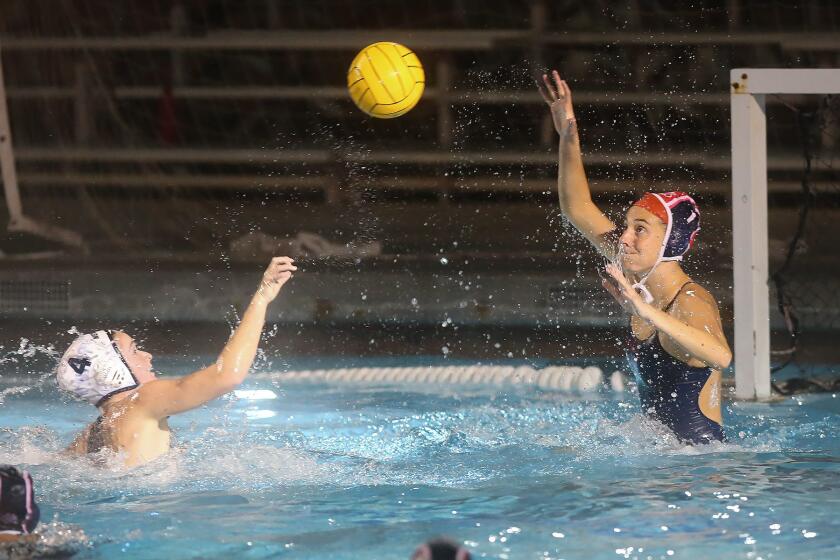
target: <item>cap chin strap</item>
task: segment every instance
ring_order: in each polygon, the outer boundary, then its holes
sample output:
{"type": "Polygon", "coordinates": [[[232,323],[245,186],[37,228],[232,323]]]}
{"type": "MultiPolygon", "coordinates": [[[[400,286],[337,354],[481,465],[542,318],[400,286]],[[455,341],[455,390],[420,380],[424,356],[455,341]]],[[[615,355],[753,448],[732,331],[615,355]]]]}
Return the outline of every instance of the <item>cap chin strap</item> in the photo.
{"type": "Polygon", "coordinates": [[[637,282],[632,285],[632,288],[638,293],[639,293],[647,304],[652,304],[655,299],[645,284],[647,280],[659,264],[666,261],[682,261],[684,256],[680,255],[681,256],[669,257],[660,257],[649,271],[637,282]]]}
{"type": "Polygon", "coordinates": [[[638,281],[631,287],[639,293],[647,304],[651,304],[654,300],[653,296],[645,284],[648,278],[662,261],[669,260],[682,260],[682,256],[672,257],[665,257],[665,252],[671,235],[673,220],[671,209],[664,199],[657,193],[651,193],[661,204],[667,214],[668,220],[665,224],[666,230],[660,248],[658,257],[652,268],[638,281]]]}
{"type": "Polygon", "coordinates": [[[107,331],[100,330],[95,333],[95,336],[100,339],[103,343],[107,344],[114,355],[118,358],[120,363],[125,369],[133,381],[133,384],[127,384],[112,391],[101,397],[95,406],[100,407],[109,399],[116,394],[132,390],[136,388],[140,385],[139,381],[132,370],[119,348],[115,340],[111,337],[107,331]]]}
{"type": "Polygon", "coordinates": [[[654,299],[650,291],[645,285],[646,280],[650,274],[656,266],[655,264],[654,267],[639,281],[633,284],[632,287],[635,291],[641,295],[646,304],[651,304],[654,300],[654,299]]]}

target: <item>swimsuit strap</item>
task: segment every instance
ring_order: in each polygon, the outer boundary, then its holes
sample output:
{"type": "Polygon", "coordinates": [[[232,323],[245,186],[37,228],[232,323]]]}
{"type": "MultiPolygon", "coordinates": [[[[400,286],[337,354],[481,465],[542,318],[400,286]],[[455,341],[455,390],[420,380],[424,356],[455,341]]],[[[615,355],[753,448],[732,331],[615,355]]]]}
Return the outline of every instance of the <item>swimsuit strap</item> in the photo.
{"type": "Polygon", "coordinates": [[[662,311],[669,312],[671,308],[686,286],[694,283],[691,279],[682,285],[672,299],[665,308],[664,307],[662,311]]]}
{"type": "MultiPolygon", "coordinates": [[[[694,284],[696,282],[689,280],[682,285],[667,306],[662,309],[665,313],[669,312],[671,308],[685,287],[690,284],[694,284]]],[[[658,329],[655,329],[653,334],[645,340],[650,340],[654,335],[658,333],[658,329]]],[[[632,332],[632,314],[628,321],[631,330],[632,332]]]]}

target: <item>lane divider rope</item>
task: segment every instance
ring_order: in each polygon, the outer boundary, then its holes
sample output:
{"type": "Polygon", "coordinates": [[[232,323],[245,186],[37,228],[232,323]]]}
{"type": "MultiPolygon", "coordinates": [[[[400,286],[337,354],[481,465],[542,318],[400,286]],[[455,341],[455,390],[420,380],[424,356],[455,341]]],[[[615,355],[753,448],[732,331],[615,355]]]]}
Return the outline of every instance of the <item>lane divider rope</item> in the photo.
{"type": "Polygon", "coordinates": [[[386,367],[345,368],[292,371],[283,374],[279,379],[284,383],[416,384],[488,385],[501,386],[532,386],[545,390],[586,393],[606,388],[616,392],[624,391],[624,375],[616,370],[608,376],[597,366],[580,367],[576,366],[552,366],[536,370],[529,366],[470,365],[466,366],[386,367]]]}

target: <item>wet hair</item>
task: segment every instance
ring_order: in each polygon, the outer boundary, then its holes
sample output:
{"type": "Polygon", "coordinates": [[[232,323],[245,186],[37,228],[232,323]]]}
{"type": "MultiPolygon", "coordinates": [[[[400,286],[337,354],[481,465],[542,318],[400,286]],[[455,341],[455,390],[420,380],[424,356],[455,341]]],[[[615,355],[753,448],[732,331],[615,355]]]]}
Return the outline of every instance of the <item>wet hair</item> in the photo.
{"type": "Polygon", "coordinates": [[[439,538],[427,542],[421,545],[416,549],[411,557],[411,560],[471,560],[471,555],[467,549],[448,539],[439,538]]]}

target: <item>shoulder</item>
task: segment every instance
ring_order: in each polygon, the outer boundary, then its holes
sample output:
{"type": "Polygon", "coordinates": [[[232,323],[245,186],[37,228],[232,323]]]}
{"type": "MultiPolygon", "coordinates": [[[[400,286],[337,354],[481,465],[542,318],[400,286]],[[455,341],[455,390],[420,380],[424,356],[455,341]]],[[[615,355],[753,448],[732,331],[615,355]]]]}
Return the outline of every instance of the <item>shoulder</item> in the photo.
{"type": "Polygon", "coordinates": [[[154,417],[158,403],[172,393],[172,385],[173,379],[155,379],[142,384],[126,394],[117,401],[107,403],[102,412],[101,418],[108,426],[117,428],[141,420],[154,417]]]}
{"type": "Polygon", "coordinates": [[[134,405],[141,408],[145,408],[154,403],[163,396],[171,395],[175,391],[179,389],[179,382],[182,378],[165,378],[167,379],[156,378],[154,380],[144,383],[137,388],[136,393],[133,397],[134,405]]]}
{"type": "Polygon", "coordinates": [[[715,315],[719,314],[718,307],[718,303],[713,294],[700,285],[692,281],[688,284],[684,286],[678,295],[673,306],[673,313],[678,316],[684,319],[689,319],[699,317],[706,317],[710,314],[715,315]]]}
{"type": "Polygon", "coordinates": [[[683,287],[678,297],[678,303],[681,303],[685,301],[698,301],[716,306],[717,306],[717,302],[712,293],[702,286],[692,281],[683,287]]]}
{"type": "Polygon", "coordinates": [[[170,415],[173,403],[178,403],[189,397],[189,392],[184,386],[184,380],[190,378],[187,376],[153,380],[141,385],[134,396],[134,406],[138,414],[158,420],[170,415]]]}
{"type": "Polygon", "coordinates": [[[176,387],[183,377],[156,377],[155,379],[141,384],[137,389],[137,394],[141,397],[145,394],[156,393],[154,392],[172,390],[172,388],[176,387]]]}

